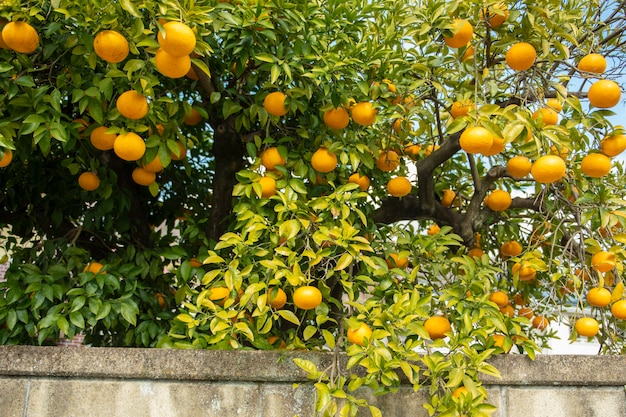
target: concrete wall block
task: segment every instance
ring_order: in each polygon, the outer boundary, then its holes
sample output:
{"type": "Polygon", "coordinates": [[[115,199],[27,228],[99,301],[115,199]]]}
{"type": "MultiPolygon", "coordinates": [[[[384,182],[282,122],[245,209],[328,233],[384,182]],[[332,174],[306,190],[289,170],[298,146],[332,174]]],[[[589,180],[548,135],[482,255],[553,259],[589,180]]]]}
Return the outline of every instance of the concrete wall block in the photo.
{"type": "Polygon", "coordinates": [[[261,389],[260,393],[261,403],[259,413],[259,417],[294,417],[294,415],[305,417],[313,416],[315,413],[315,388],[307,384],[300,384],[298,385],[282,383],[278,384],[269,383],[261,385],[261,389]]]}
{"type": "Polygon", "coordinates": [[[4,417],[22,417],[24,410],[24,403],[28,393],[28,381],[23,379],[10,378],[0,377],[0,415],[4,417]]]}

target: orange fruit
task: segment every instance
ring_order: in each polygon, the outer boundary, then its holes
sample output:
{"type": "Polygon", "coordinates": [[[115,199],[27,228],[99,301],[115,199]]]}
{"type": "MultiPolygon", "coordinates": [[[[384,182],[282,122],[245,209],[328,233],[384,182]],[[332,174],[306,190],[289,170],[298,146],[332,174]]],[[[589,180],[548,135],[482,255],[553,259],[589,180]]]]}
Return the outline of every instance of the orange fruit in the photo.
{"type": "Polygon", "coordinates": [[[615,268],[616,264],[615,254],[613,252],[605,251],[600,251],[593,255],[591,259],[591,265],[596,271],[604,273],[610,271],[615,268]]]}
{"type": "Polygon", "coordinates": [[[369,341],[372,334],[372,330],[369,325],[365,323],[361,323],[358,328],[348,328],[347,333],[347,338],[350,343],[356,344],[362,346],[369,341]]]}
{"type": "Polygon", "coordinates": [[[90,272],[94,274],[104,274],[107,272],[103,270],[103,264],[93,261],[88,264],[84,267],[83,272],[90,272]]]}
{"type": "Polygon", "coordinates": [[[272,92],[265,97],[263,105],[268,114],[279,117],[284,115],[288,112],[285,104],[286,95],[281,92],[272,92]]]}
{"type": "Polygon", "coordinates": [[[520,281],[530,281],[535,279],[537,272],[535,268],[526,264],[515,263],[512,268],[513,275],[517,275],[520,281]]]}
{"type": "Polygon", "coordinates": [[[93,172],[83,172],[78,178],[78,183],[81,188],[87,191],[94,191],[99,187],[100,181],[97,175],[93,172]]]}
{"type": "Polygon", "coordinates": [[[475,109],[475,106],[470,99],[465,99],[460,101],[456,101],[450,108],[450,113],[454,119],[456,118],[467,115],[470,111],[475,109]]]}
{"type": "Polygon", "coordinates": [[[525,317],[531,320],[534,315],[534,313],[532,309],[528,307],[523,307],[518,310],[517,315],[520,317],[525,317]]]}
{"type": "Polygon", "coordinates": [[[194,126],[200,123],[203,119],[203,118],[200,112],[194,108],[191,108],[190,113],[185,113],[183,120],[183,124],[190,126],[194,126]]]}
{"type": "Polygon", "coordinates": [[[353,173],[349,178],[348,181],[352,183],[358,184],[361,191],[365,191],[369,188],[370,184],[370,180],[367,176],[363,175],[363,176],[357,173],[353,173]]]}
{"type": "Polygon", "coordinates": [[[451,326],[449,320],[442,316],[432,316],[425,321],[424,326],[425,330],[428,332],[429,336],[432,340],[444,338],[446,333],[451,331],[451,326]]]}
{"type": "Polygon", "coordinates": [[[453,28],[452,30],[453,34],[450,38],[444,35],[444,41],[449,47],[454,48],[460,48],[468,44],[468,42],[472,39],[473,33],[473,28],[471,24],[467,21],[462,19],[454,19],[452,24],[453,28]]]}
{"type": "Polygon", "coordinates": [[[319,289],[313,286],[308,285],[299,287],[294,291],[293,296],[293,301],[296,307],[305,310],[309,310],[314,309],[321,304],[322,300],[322,294],[319,289]]]}
{"type": "Polygon", "coordinates": [[[508,316],[508,317],[512,317],[515,315],[515,311],[512,305],[511,304],[507,304],[507,305],[500,307],[499,310],[502,314],[508,316]]]}
{"type": "Polygon", "coordinates": [[[556,98],[551,98],[547,100],[546,105],[549,108],[557,112],[557,113],[562,111],[563,106],[560,100],[556,98]]]}
{"type": "Polygon", "coordinates": [[[499,290],[492,292],[489,296],[489,301],[493,302],[499,307],[503,307],[509,304],[509,298],[507,294],[504,292],[499,290]]]}
{"type": "Polygon", "coordinates": [[[184,56],[192,53],[196,44],[196,37],[192,29],[184,23],[172,21],[173,22],[168,22],[163,25],[163,31],[158,31],[157,40],[162,49],[172,56],[184,56]]]}
{"type": "Polygon", "coordinates": [[[562,179],[566,172],[566,165],[563,159],[556,155],[544,155],[537,159],[531,166],[531,175],[537,182],[544,183],[552,183],[562,179]]]}
{"type": "Polygon", "coordinates": [[[522,253],[523,249],[520,243],[514,240],[506,242],[504,242],[501,246],[500,251],[503,256],[512,257],[520,255],[522,253]]]}
{"type": "Polygon", "coordinates": [[[585,72],[597,74],[602,74],[606,70],[607,64],[606,59],[602,55],[595,53],[590,53],[582,58],[579,62],[577,66],[578,70],[585,72]]]}
{"type": "Polygon", "coordinates": [[[550,148],[553,154],[560,156],[561,158],[565,160],[567,158],[569,151],[566,147],[560,147],[560,150],[556,145],[552,145],[550,148]]]}
{"type": "Polygon", "coordinates": [[[468,394],[468,389],[464,386],[459,386],[461,387],[457,387],[452,393],[452,396],[457,398],[468,394]]]}
{"type": "Polygon", "coordinates": [[[435,144],[431,144],[427,146],[426,147],[424,150],[425,155],[428,156],[429,156],[434,152],[440,148],[440,146],[435,144]]]}
{"type": "Polygon", "coordinates": [[[276,183],[274,178],[267,176],[263,176],[258,181],[261,185],[261,198],[268,198],[276,194],[276,183]]]}
{"type": "Polygon", "coordinates": [[[588,98],[591,105],[598,108],[610,108],[615,106],[620,101],[621,93],[619,85],[613,81],[609,80],[599,80],[592,84],[588,92],[588,98]]]}
{"type": "Polygon", "coordinates": [[[532,321],[532,326],[537,329],[539,330],[543,330],[547,328],[549,324],[549,320],[546,317],[542,316],[535,316],[532,321]]]}
{"type": "Polygon", "coordinates": [[[163,164],[158,155],[155,155],[155,156],[151,161],[147,163],[142,165],[142,168],[147,171],[156,173],[162,171],[164,167],[163,164]]]}
{"type": "Polygon", "coordinates": [[[336,155],[328,150],[327,148],[321,147],[312,155],[311,162],[312,167],[317,171],[323,173],[327,173],[332,171],[336,168],[338,161],[336,155]]]}
{"type": "Polygon", "coordinates": [[[29,23],[20,21],[7,23],[2,30],[2,38],[5,45],[9,48],[16,52],[23,53],[31,53],[35,51],[39,45],[39,36],[36,30],[29,23]]]}
{"type": "Polygon", "coordinates": [[[542,107],[534,112],[532,116],[533,119],[537,119],[542,122],[546,125],[558,125],[558,114],[555,110],[550,107],[542,107]]]}
{"type": "Polygon", "coordinates": [[[611,292],[607,288],[601,287],[595,287],[588,290],[586,298],[588,303],[593,306],[598,307],[605,307],[609,305],[611,301],[611,292]]]}
{"type": "Polygon", "coordinates": [[[381,151],[375,165],[382,171],[385,172],[390,172],[396,169],[399,165],[400,159],[397,153],[391,149],[387,151],[381,151]]]}
{"type": "Polygon", "coordinates": [[[504,150],[505,146],[504,139],[494,136],[493,141],[491,146],[487,152],[483,152],[483,155],[488,156],[492,156],[496,155],[500,153],[504,150]]]}
{"type": "Polygon", "coordinates": [[[505,56],[506,63],[513,70],[521,71],[529,69],[535,62],[537,54],[535,48],[530,44],[526,42],[519,42],[512,45],[508,50],[505,56]]]}
{"type": "Polygon", "coordinates": [[[388,181],[387,188],[389,194],[395,197],[401,197],[405,196],[409,194],[412,188],[411,182],[407,178],[402,176],[398,176],[388,181]]]}
{"type": "Polygon", "coordinates": [[[410,157],[412,159],[416,159],[422,149],[421,145],[417,144],[410,144],[404,147],[404,153],[410,157]]]}
{"type": "Polygon", "coordinates": [[[209,289],[209,300],[216,302],[218,305],[223,306],[230,295],[230,290],[226,287],[214,287],[209,289]]]}
{"type": "Polygon", "coordinates": [[[137,120],[143,118],[148,113],[149,107],[147,98],[143,95],[134,90],[130,90],[121,94],[116,101],[116,108],[123,116],[133,120],[137,120]]]}
{"type": "Polygon", "coordinates": [[[464,130],[460,137],[460,147],[466,152],[470,154],[484,153],[489,151],[493,143],[493,135],[485,128],[478,126],[472,126],[474,127],[469,127],[464,130]]]}
{"type": "Polygon", "coordinates": [[[146,148],[144,140],[139,136],[132,132],[119,135],[115,140],[113,149],[116,155],[122,159],[128,161],[137,161],[144,155],[146,148]]]}
{"type": "Polygon", "coordinates": [[[0,159],[0,168],[2,168],[8,166],[11,162],[13,158],[13,154],[11,150],[9,149],[3,149],[3,153],[1,158],[0,159]]]}
{"type": "Polygon", "coordinates": [[[140,185],[144,186],[148,186],[153,183],[156,179],[156,173],[145,169],[140,167],[136,167],[132,172],[132,178],[134,182],[140,185]]]}
{"type": "Polygon", "coordinates": [[[430,225],[427,231],[427,234],[431,236],[433,236],[439,234],[440,230],[440,226],[436,224],[431,224],[433,225],[430,225]]]}
{"type": "Polygon", "coordinates": [[[506,353],[510,352],[510,347],[506,350],[504,346],[506,338],[504,335],[500,334],[494,334],[490,337],[493,341],[493,346],[501,348],[506,353]]]}
{"type": "Polygon", "coordinates": [[[175,79],[185,77],[191,68],[191,59],[189,55],[177,56],[171,55],[162,48],[159,48],[156,53],[155,58],[155,66],[159,72],[167,77],[175,79]]]}
{"type": "Polygon", "coordinates": [[[386,258],[386,262],[389,268],[398,268],[402,269],[406,268],[409,264],[409,261],[407,257],[403,257],[401,258],[395,253],[391,253],[387,259],[386,258]]]}
{"type": "Polygon", "coordinates": [[[375,118],[377,113],[377,109],[373,108],[372,102],[360,102],[351,107],[351,112],[352,120],[356,123],[363,126],[367,126],[371,125],[375,122],[375,118]]]}
{"type": "Polygon", "coordinates": [[[590,153],[583,158],[581,162],[581,169],[583,173],[591,177],[595,178],[599,178],[607,175],[611,168],[611,159],[603,153],[590,153]]]}
{"type": "Polygon", "coordinates": [[[350,119],[348,112],[344,107],[340,107],[331,109],[324,112],[323,117],[324,122],[329,128],[334,129],[343,129],[348,126],[350,119]]]}
{"type": "Polygon", "coordinates": [[[625,320],[626,320],[626,300],[619,300],[614,303],[613,304],[611,308],[611,313],[616,319],[625,320]]]}
{"type": "Polygon", "coordinates": [[[525,177],[531,172],[532,162],[525,156],[519,155],[511,158],[507,163],[506,167],[507,171],[513,178],[520,179],[525,177]]]}
{"type": "Polygon", "coordinates": [[[491,6],[489,9],[485,8],[481,10],[481,19],[485,19],[485,15],[488,21],[491,28],[495,28],[500,26],[506,21],[509,16],[509,12],[506,4],[502,3],[498,3],[491,6]]]}
{"type": "Polygon", "coordinates": [[[451,207],[454,202],[456,198],[456,194],[453,190],[447,189],[446,189],[442,191],[442,195],[440,203],[445,207],[451,207]]]}
{"type": "Polygon", "coordinates": [[[284,157],[280,153],[277,147],[270,147],[265,150],[261,155],[261,163],[267,170],[271,171],[275,170],[276,166],[281,166],[285,165],[286,161],[284,157]]]}
{"type": "Polygon", "coordinates": [[[90,137],[90,142],[96,149],[104,151],[108,150],[113,149],[114,144],[117,134],[111,133],[112,134],[107,133],[108,127],[102,126],[96,128],[91,132],[90,137]]]}
{"type": "Polygon", "coordinates": [[[616,156],[622,153],[626,148],[626,135],[615,134],[617,135],[606,136],[600,143],[601,151],[606,155],[610,157],[616,156]]]}
{"type": "Polygon", "coordinates": [[[276,287],[270,289],[266,296],[267,298],[267,304],[271,306],[272,308],[276,309],[280,309],[286,304],[287,298],[285,291],[280,288],[276,287]]]}
{"type": "Polygon", "coordinates": [[[508,191],[498,189],[493,191],[488,195],[487,199],[486,204],[491,210],[496,211],[503,211],[509,208],[512,202],[512,199],[508,191]]]}
{"type": "Polygon", "coordinates": [[[187,150],[185,146],[179,141],[177,141],[176,144],[178,148],[178,152],[177,153],[173,151],[170,148],[170,154],[172,159],[178,161],[183,160],[186,156],[187,150]]]}
{"type": "Polygon", "coordinates": [[[126,59],[129,53],[129,46],[128,42],[124,36],[118,32],[111,30],[103,30],[95,36],[93,44],[94,50],[97,56],[110,63],[118,63],[126,59]]]}
{"type": "Polygon", "coordinates": [[[470,45],[465,49],[465,50],[462,56],[461,57],[461,62],[465,62],[472,61],[474,60],[475,50],[474,46],[470,45]]]}
{"type": "Polygon", "coordinates": [[[581,336],[588,337],[594,337],[599,331],[599,323],[593,318],[588,317],[584,317],[576,320],[575,325],[575,329],[577,333],[581,336]]]}

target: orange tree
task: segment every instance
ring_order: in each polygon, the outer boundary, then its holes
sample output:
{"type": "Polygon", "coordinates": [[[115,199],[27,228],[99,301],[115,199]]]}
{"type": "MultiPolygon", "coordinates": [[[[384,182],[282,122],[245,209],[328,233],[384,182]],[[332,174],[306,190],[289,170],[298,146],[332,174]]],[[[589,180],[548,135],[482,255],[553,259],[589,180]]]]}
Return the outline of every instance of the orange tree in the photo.
{"type": "Polygon", "coordinates": [[[348,352],[347,370],[337,362],[330,373],[299,361],[317,382],[317,410],[324,415],[351,415],[368,403],[353,392],[366,385],[379,394],[396,390],[402,374],[417,388],[428,380],[430,415],[485,415],[491,411],[478,375],[498,373],[486,361],[491,355],[512,350],[532,356],[553,334],[548,322],[564,317],[574,340],[579,334],[598,339],[604,353],[622,353],[625,311],[622,278],[626,221],[622,165],[614,158],[626,148],[624,129],[611,123],[612,108],[620,102],[626,25],[621,2],[541,1],[306,1],[17,1],[0,2],[0,228],[10,267],[0,288],[0,343],[53,343],[62,335],[84,334],[91,345],[197,348],[317,349],[348,352]]]}

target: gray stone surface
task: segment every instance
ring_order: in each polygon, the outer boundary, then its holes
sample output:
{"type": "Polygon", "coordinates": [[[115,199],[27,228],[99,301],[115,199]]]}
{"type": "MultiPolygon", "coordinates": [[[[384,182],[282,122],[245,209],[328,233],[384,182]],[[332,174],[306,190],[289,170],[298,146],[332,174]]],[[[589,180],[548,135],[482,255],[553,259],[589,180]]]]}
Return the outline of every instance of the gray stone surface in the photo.
{"type": "Polygon", "coordinates": [[[24,410],[24,402],[26,398],[28,387],[28,380],[20,379],[0,377],[0,416],[5,417],[22,417],[24,410]]]}

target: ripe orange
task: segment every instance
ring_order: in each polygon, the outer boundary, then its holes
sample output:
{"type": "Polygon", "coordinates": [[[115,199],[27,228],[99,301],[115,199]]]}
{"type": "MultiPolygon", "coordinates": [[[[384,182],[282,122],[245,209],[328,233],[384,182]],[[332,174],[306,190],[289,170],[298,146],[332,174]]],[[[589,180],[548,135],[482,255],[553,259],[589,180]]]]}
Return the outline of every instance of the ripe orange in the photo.
{"type": "Polygon", "coordinates": [[[185,77],[191,68],[191,59],[189,55],[177,56],[171,55],[162,48],[159,48],[156,53],[155,58],[155,66],[159,72],[167,77],[175,79],[185,77]]]}
{"type": "Polygon", "coordinates": [[[147,98],[143,95],[134,90],[130,90],[121,94],[116,101],[116,108],[123,116],[133,120],[137,120],[143,118],[148,113],[149,107],[147,98]]]}
{"type": "Polygon", "coordinates": [[[363,191],[365,191],[369,188],[370,184],[370,180],[367,176],[363,175],[361,175],[358,173],[354,173],[349,177],[348,181],[352,183],[358,184],[360,189],[363,191]]]}
{"type": "Polygon", "coordinates": [[[396,169],[399,165],[400,159],[397,153],[391,149],[387,151],[381,151],[375,165],[382,171],[385,172],[390,172],[396,169]]]}
{"type": "Polygon", "coordinates": [[[499,290],[492,292],[489,296],[489,301],[493,302],[499,307],[503,307],[509,304],[509,298],[507,294],[504,292],[499,290]]]}
{"type": "Polygon", "coordinates": [[[583,57],[579,62],[577,66],[578,70],[585,72],[597,74],[602,74],[606,69],[607,64],[606,59],[601,55],[596,53],[592,53],[583,57]]]}
{"type": "Polygon", "coordinates": [[[556,145],[552,145],[550,148],[551,152],[556,155],[560,156],[562,159],[566,160],[568,155],[569,151],[566,147],[562,146],[561,146],[559,150],[556,145]]]}
{"type": "Polygon", "coordinates": [[[409,264],[409,261],[407,257],[403,257],[401,258],[395,253],[391,253],[387,259],[386,258],[386,262],[389,268],[397,268],[395,267],[402,269],[406,268],[409,264]]]}
{"type": "Polygon", "coordinates": [[[347,333],[347,338],[350,343],[356,344],[362,346],[369,341],[372,334],[372,330],[368,324],[362,322],[358,328],[348,328],[347,333]]]}
{"type": "Polygon", "coordinates": [[[329,128],[334,129],[343,129],[348,126],[350,119],[348,112],[344,107],[340,107],[331,109],[324,112],[323,117],[324,122],[329,128]]]}
{"type": "Polygon", "coordinates": [[[501,348],[507,354],[510,350],[510,345],[508,349],[507,348],[506,350],[504,346],[506,338],[504,335],[500,334],[493,334],[491,337],[493,341],[493,346],[501,348]]]}
{"type": "Polygon", "coordinates": [[[488,156],[492,156],[496,155],[500,153],[504,150],[505,146],[504,139],[494,136],[493,141],[491,146],[487,152],[483,152],[483,155],[488,156]]]}
{"type": "Polygon", "coordinates": [[[271,171],[275,170],[276,166],[281,166],[285,165],[286,161],[284,157],[280,153],[277,147],[270,147],[265,150],[261,155],[261,163],[266,169],[271,171]]]}
{"type": "Polygon", "coordinates": [[[192,107],[190,113],[185,113],[183,120],[183,124],[190,126],[194,126],[200,123],[203,119],[202,115],[199,111],[192,107]]]}
{"type": "Polygon", "coordinates": [[[454,119],[456,118],[467,115],[470,111],[475,109],[475,106],[470,99],[465,99],[460,101],[456,101],[450,108],[450,113],[454,119]]]}
{"type": "Polygon", "coordinates": [[[523,249],[520,243],[514,240],[506,242],[504,242],[501,246],[500,251],[503,256],[512,257],[520,255],[522,253],[523,249]]]}
{"type": "Polygon", "coordinates": [[[499,310],[502,314],[507,316],[509,317],[513,317],[515,313],[515,311],[512,305],[511,304],[507,304],[507,305],[500,307],[499,310]]]}
{"type": "Polygon", "coordinates": [[[447,189],[446,189],[442,191],[442,195],[440,203],[445,207],[451,207],[454,202],[456,198],[456,194],[453,190],[447,189]]]}
{"type": "Polygon", "coordinates": [[[488,195],[487,199],[486,204],[491,210],[496,211],[503,211],[509,208],[512,202],[512,199],[508,191],[498,189],[493,191],[488,195]]]}
{"type": "Polygon", "coordinates": [[[177,140],[176,144],[178,148],[177,152],[175,152],[170,149],[170,154],[172,159],[178,161],[183,160],[186,156],[187,150],[184,144],[177,140]]]}
{"type": "Polygon", "coordinates": [[[336,168],[338,161],[336,155],[328,150],[327,148],[321,147],[313,154],[311,160],[311,164],[316,171],[323,173],[327,173],[332,171],[336,168]]]}
{"type": "Polygon", "coordinates": [[[520,281],[531,281],[535,279],[537,272],[535,268],[527,264],[515,263],[512,268],[512,272],[514,276],[517,275],[520,281]]]}
{"type": "Polygon", "coordinates": [[[610,157],[616,156],[622,153],[626,148],[626,135],[615,134],[617,135],[606,136],[600,143],[601,150],[604,154],[610,157]]]}
{"type": "Polygon", "coordinates": [[[293,301],[296,307],[305,310],[309,310],[314,309],[321,304],[322,300],[322,294],[319,289],[313,286],[308,285],[299,287],[294,291],[293,296],[293,301]]]}
{"type": "Polygon", "coordinates": [[[464,386],[459,386],[452,392],[452,396],[457,398],[468,394],[468,389],[464,386]]]}
{"type": "Polygon", "coordinates": [[[151,161],[147,163],[142,165],[142,168],[147,171],[156,173],[162,171],[164,167],[163,164],[158,155],[155,155],[155,156],[151,161]]]}
{"type": "Polygon", "coordinates": [[[556,155],[544,155],[539,158],[532,164],[531,171],[531,175],[537,182],[544,183],[552,183],[562,179],[566,172],[566,164],[562,158],[556,155]]]}
{"type": "Polygon", "coordinates": [[[106,271],[103,270],[103,264],[93,261],[88,264],[84,267],[83,272],[90,272],[94,274],[106,274],[106,271]]]}
{"type": "Polygon", "coordinates": [[[434,340],[444,338],[446,333],[451,331],[451,327],[450,323],[446,317],[440,316],[432,316],[425,321],[424,326],[425,329],[428,333],[430,338],[434,340]]]}
{"type": "Polygon", "coordinates": [[[159,31],[157,38],[159,44],[168,54],[175,56],[184,56],[192,53],[196,44],[196,37],[192,29],[184,23],[172,21],[173,22],[168,22],[163,25],[163,32],[159,31]]]}
{"type": "Polygon", "coordinates": [[[29,23],[20,21],[7,23],[2,30],[2,38],[5,45],[14,51],[20,53],[31,53],[35,51],[39,45],[39,36],[36,30],[29,23]]]}
{"type": "Polygon", "coordinates": [[[267,304],[271,306],[272,308],[277,309],[281,308],[286,304],[287,298],[285,291],[280,288],[276,287],[270,289],[266,295],[267,299],[267,304]]]}
{"type": "Polygon", "coordinates": [[[591,105],[598,108],[610,108],[615,106],[620,101],[621,93],[619,85],[613,81],[609,80],[599,80],[592,84],[588,92],[588,98],[591,105]]]}
{"type": "Polygon", "coordinates": [[[506,167],[507,171],[513,178],[520,179],[525,177],[531,172],[532,162],[527,157],[520,155],[511,158],[507,163],[506,167]]]}
{"type": "Polygon", "coordinates": [[[507,7],[505,3],[499,3],[490,7],[489,10],[486,8],[481,10],[481,18],[484,19],[486,14],[488,20],[490,28],[495,28],[501,26],[506,20],[509,16],[509,12],[507,7]]]}
{"type": "Polygon", "coordinates": [[[2,168],[8,166],[11,162],[13,158],[13,154],[11,150],[9,149],[3,149],[3,154],[1,159],[0,157],[0,168],[2,168]]]}
{"type": "Polygon", "coordinates": [[[268,198],[276,194],[276,183],[274,178],[267,176],[263,176],[258,181],[261,185],[261,198],[268,198]]]}
{"type": "Polygon", "coordinates": [[[531,68],[535,61],[537,54],[535,48],[530,44],[526,42],[520,42],[512,45],[508,50],[505,56],[506,63],[512,70],[523,71],[531,68]]]}
{"type": "Polygon", "coordinates": [[[534,316],[534,313],[532,309],[528,307],[523,307],[518,310],[517,315],[520,317],[524,317],[530,319],[534,316]]]}
{"type": "Polygon", "coordinates": [[[462,56],[461,57],[461,62],[465,62],[472,61],[474,60],[475,50],[474,46],[470,45],[465,49],[465,50],[462,56]]]}
{"type": "Polygon", "coordinates": [[[542,316],[535,316],[533,320],[532,321],[532,326],[537,329],[539,330],[543,330],[547,328],[549,324],[549,320],[546,317],[542,316]]]}
{"type": "Polygon", "coordinates": [[[114,144],[117,134],[111,133],[112,134],[106,133],[109,127],[101,126],[96,128],[91,132],[90,137],[90,142],[96,149],[104,151],[108,150],[113,149],[114,144]]]}
{"type": "Polygon", "coordinates": [[[473,28],[471,24],[467,21],[462,19],[454,19],[452,26],[454,26],[452,30],[453,34],[450,38],[444,35],[444,41],[449,47],[454,48],[460,48],[468,44],[468,42],[472,39],[473,33],[473,28]]]}
{"type": "Polygon", "coordinates": [[[424,148],[424,152],[426,156],[429,156],[434,152],[440,148],[440,146],[435,144],[430,144],[424,148]]]}
{"type": "Polygon", "coordinates": [[[402,176],[397,177],[393,178],[388,182],[387,187],[389,194],[395,197],[402,197],[407,195],[411,192],[412,186],[410,181],[406,177],[402,176]]]}
{"type": "Polygon", "coordinates": [[[466,152],[470,154],[484,153],[489,151],[493,143],[493,135],[485,128],[478,126],[473,126],[465,129],[461,135],[459,143],[462,149],[466,152]]]}
{"type": "Polygon", "coordinates": [[[223,306],[229,297],[230,295],[230,290],[226,287],[214,287],[210,289],[209,296],[209,300],[216,302],[217,305],[223,306]]]}
{"type": "Polygon", "coordinates": [[[404,147],[404,153],[410,157],[410,158],[415,160],[418,156],[422,149],[421,145],[417,144],[409,144],[404,147]]]}
{"type": "Polygon", "coordinates": [[[144,140],[139,136],[132,132],[119,135],[115,140],[113,149],[116,155],[122,159],[128,161],[135,161],[140,159],[144,155],[146,148],[144,140]]]}
{"type": "Polygon", "coordinates": [[[96,35],[93,44],[95,53],[102,59],[110,63],[118,63],[126,59],[129,53],[129,46],[128,42],[124,36],[118,32],[111,30],[103,30],[96,35]]]}
{"type": "Polygon", "coordinates": [[[593,318],[588,317],[578,318],[574,325],[575,329],[577,333],[581,336],[588,337],[594,337],[599,331],[599,323],[593,318]]]}
{"type": "Polygon", "coordinates": [[[595,178],[599,178],[607,175],[611,168],[611,161],[609,157],[604,154],[600,153],[590,153],[583,158],[581,162],[581,169],[583,173],[591,177],[595,178]]]}
{"type": "Polygon", "coordinates": [[[439,234],[440,230],[440,226],[436,224],[431,224],[433,225],[430,225],[427,231],[427,234],[431,236],[433,236],[439,234]]]}
{"type": "Polygon", "coordinates": [[[558,114],[555,110],[550,107],[542,107],[534,112],[532,116],[533,119],[537,119],[542,122],[546,125],[558,125],[558,114]]]}
{"type": "Polygon", "coordinates": [[[140,185],[144,186],[148,186],[153,183],[156,179],[156,173],[145,169],[140,167],[136,167],[132,172],[132,178],[134,182],[140,185]]]}
{"type": "Polygon", "coordinates": [[[610,271],[615,268],[616,264],[615,254],[613,252],[605,251],[600,251],[593,255],[591,259],[591,265],[596,271],[604,273],[610,271]]]}
{"type": "Polygon", "coordinates": [[[607,288],[603,287],[594,287],[589,290],[586,297],[588,303],[593,306],[598,307],[605,307],[609,305],[611,301],[611,292],[607,288]]]}
{"type": "Polygon", "coordinates": [[[371,125],[375,122],[375,118],[377,113],[377,109],[373,108],[372,102],[360,102],[351,107],[351,115],[354,122],[358,124],[363,126],[367,126],[371,125]]]}
{"type": "Polygon", "coordinates": [[[94,191],[99,187],[100,181],[97,175],[93,172],[83,172],[78,178],[78,183],[81,188],[87,191],[94,191]]]}
{"type": "Polygon", "coordinates": [[[285,101],[286,97],[284,93],[280,92],[272,92],[265,97],[263,105],[266,111],[271,115],[280,117],[287,113],[287,109],[285,105],[285,101]]]}
{"type": "Polygon", "coordinates": [[[619,300],[614,303],[613,304],[611,308],[611,313],[616,319],[625,320],[626,320],[626,300],[619,300]]]}

